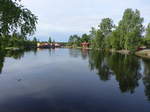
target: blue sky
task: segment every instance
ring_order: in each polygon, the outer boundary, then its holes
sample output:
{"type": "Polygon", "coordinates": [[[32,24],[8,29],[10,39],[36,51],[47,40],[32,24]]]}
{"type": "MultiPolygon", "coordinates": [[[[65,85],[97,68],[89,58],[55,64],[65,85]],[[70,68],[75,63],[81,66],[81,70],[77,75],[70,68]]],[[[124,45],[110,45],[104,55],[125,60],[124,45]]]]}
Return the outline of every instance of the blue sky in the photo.
{"type": "Polygon", "coordinates": [[[148,25],[146,24],[150,22],[150,0],[22,0],[22,4],[26,7],[30,9],[34,14],[38,16],[38,21],[37,30],[34,36],[35,36],[41,40],[48,40],[49,35],[50,36],[56,41],[67,41],[69,36],[72,34],[77,34],[81,35],[83,33],[88,33],[91,27],[97,27],[97,26],[100,22],[102,18],[109,17],[113,19],[115,24],[119,23],[118,22],[122,17],[123,11],[127,8],[139,9],[141,12],[141,16],[144,17],[144,25],[148,25]]]}

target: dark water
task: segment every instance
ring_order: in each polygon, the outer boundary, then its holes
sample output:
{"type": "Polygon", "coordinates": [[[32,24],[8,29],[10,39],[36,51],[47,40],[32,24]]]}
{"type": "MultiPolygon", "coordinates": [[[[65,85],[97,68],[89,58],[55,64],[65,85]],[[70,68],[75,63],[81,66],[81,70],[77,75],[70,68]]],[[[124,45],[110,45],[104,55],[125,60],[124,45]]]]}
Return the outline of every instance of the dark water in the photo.
{"type": "Polygon", "coordinates": [[[57,49],[53,50],[42,50],[23,52],[25,51],[15,52],[0,52],[0,112],[150,112],[150,60],[145,59],[141,59],[132,55],[128,56],[118,54],[104,53],[96,51],[92,51],[71,49],[57,49]]]}

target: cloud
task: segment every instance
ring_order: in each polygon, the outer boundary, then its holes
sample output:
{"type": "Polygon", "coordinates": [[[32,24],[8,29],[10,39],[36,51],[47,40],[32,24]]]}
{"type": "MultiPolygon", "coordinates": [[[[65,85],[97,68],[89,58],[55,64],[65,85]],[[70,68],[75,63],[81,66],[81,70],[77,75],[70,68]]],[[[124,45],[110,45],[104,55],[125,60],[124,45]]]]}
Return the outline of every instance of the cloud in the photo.
{"type": "Polygon", "coordinates": [[[149,13],[150,8],[149,6],[150,2],[147,0],[23,0],[22,3],[34,13],[38,16],[39,19],[38,24],[36,35],[38,37],[42,40],[47,39],[50,35],[55,38],[56,38],[56,41],[64,40],[66,41],[71,33],[79,33],[79,34],[88,32],[92,26],[96,27],[100,22],[102,18],[107,17],[109,17],[113,19],[116,24],[120,20],[125,9],[128,8],[138,9],[140,10],[142,14],[141,14],[145,19],[145,23],[146,25],[149,21],[150,23],[149,19],[150,11],[149,13]],[[56,33],[60,34],[63,36],[55,37],[57,35],[56,33]]]}

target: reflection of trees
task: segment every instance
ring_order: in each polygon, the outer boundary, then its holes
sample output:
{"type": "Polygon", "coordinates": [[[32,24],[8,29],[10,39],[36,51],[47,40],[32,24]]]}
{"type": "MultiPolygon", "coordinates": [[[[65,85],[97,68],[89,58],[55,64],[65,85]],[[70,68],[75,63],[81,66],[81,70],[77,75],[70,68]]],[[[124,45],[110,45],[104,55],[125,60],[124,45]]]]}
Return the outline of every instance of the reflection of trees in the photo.
{"type": "Polygon", "coordinates": [[[11,50],[6,52],[6,57],[11,57],[15,59],[20,59],[24,57],[24,53],[26,52],[30,52],[31,50],[36,56],[37,50],[38,49],[27,49],[25,50],[11,50]]]}
{"type": "Polygon", "coordinates": [[[3,68],[5,57],[12,57],[16,59],[20,59],[24,54],[24,51],[8,51],[0,50],[0,75],[1,73],[3,68]]]}
{"type": "Polygon", "coordinates": [[[143,80],[143,82],[145,86],[145,94],[150,102],[150,60],[149,59],[145,59],[143,60],[144,64],[144,75],[145,73],[143,80]]]}
{"type": "Polygon", "coordinates": [[[131,56],[127,56],[119,54],[112,54],[111,56],[107,57],[108,61],[108,64],[110,68],[113,72],[116,77],[116,80],[119,82],[120,90],[123,92],[131,91],[129,92],[133,93],[135,88],[138,87],[138,80],[139,80],[141,76],[139,70],[139,63],[138,59],[134,56],[130,55],[131,56]]]}
{"type": "Polygon", "coordinates": [[[89,54],[89,50],[87,49],[69,49],[69,52],[70,56],[75,58],[80,57],[83,59],[87,59],[87,58],[89,54]]]}
{"type": "Polygon", "coordinates": [[[33,49],[34,55],[38,54],[37,53],[37,49],[33,49]]]}
{"type": "Polygon", "coordinates": [[[109,80],[109,78],[111,74],[109,67],[108,68],[107,63],[105,59],[105,54],[97,51],[91,51],[89,55],[89,62],[91,70],[95,70],[96,69],[98,73],[97,74],[99,75],[100,79],[104,81],[109,80]]]}
{"type": "Polygon", "coordinates": [[[71,57],[76,57],[74,58],[81,56],[81,51],[77,49],[69,49],[69,53],[71,57]]]}
{"type": "MultiPolygon", "coordinates": [[[[11,50],[7,51],[3,50],[0,50],[0,75],[1,73],[3,68],[5,57],[11,57],[15,59],[21,59],[24,55],[25,52],[32,51],[30,50],[17,50],[15,51],[11,50]]],[[[35,49],[31,50],[36,54],[36,50],[35,49]]]]}
{"type": "Polygon", "coordinates": [[[126,92],[130,91],[131,93],[135,91],[134,90],[138,85],[138,80],[139,80],[141,76],[139,72],[139,62],[137,58],[133,56],[127,56],[119,54],[104,53],[96,51],[91,51],[89,57],[89,62],[91,70],[95,70],[96,69],[101,80],[105,80],[105,81],[109,79],[112,74],[115,75],[116,79],[119,83],[120,89],[122,92],[126,92]]]}
{"type": "Polygon", "coordinates": [[[0,74],[1,74],[4,62],[5,58],[5,54],[3,50],[2,52],[0,49],[0,74]]]}
{"type": "Polygon", "coordinates": [[[87,58],[89,51],[88,49],[82,49],[81,53],[82,59],[87,59],[87,58]]]}
{"type": "Polygon", "coordinates": [[[26,51],[22,50],[17,50],[15,51],[7,51],[6,56],[9,57],[13,57],[15,59],[20,59],[24,56],[24,52],[26,51]]]}

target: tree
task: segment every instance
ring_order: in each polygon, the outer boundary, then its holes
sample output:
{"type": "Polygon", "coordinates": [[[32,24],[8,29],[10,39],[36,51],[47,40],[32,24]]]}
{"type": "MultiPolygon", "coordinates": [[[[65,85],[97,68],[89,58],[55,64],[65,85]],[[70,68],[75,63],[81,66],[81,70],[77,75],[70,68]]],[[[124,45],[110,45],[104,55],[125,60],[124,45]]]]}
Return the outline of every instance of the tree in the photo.
{"type": "Polygon", "coordinates": [[[48,42],[51,43],[52,43],[52,40],[50,36],[48,42]]]}
{"type": "Polygon", "coordinates": [[[120,38],[120,42],[122,46],[122,49],[130,50],[135,49],[137,48],[140,42],[140,38],[142,37],[142,34],[144,30],[144,28],[142,24],[143,23],[143,19],[144,18],[140,17],[140,11],[136,9],[134,12],[132,9],[126,9],[123,15],[123,17],[121,21],[120,20],[119,25],[117,29],[119,32],[120,38]]]}
{"type": "Polygon", "coordinates": [[[89,35],[91,39],[94,39],[96,36],[97,28],[96,30],[93,26],[89,32],[91,33],[89,35]]]}
{"type": "Polygon", "coordinates": [[[73,45],[75,47],[76,46],[80,46],[81,42],[81,40],[79,36],[77,35],[71,35],[69,38],[69,39],[68,43],[69,41],[69,45],[73,45]]]}
{"type": "Polygon", "coordinates": [[[99,26],[98,24],[98,26],[105,37],[107,37],[112,31],[113,26],[114,27],[112,19],[108,18],[104,18],[104,20],[103,18],[101,22],[99,26]]]}
{"type": "Polygon", "coordinates": [[[90,40],[90,36],[86,34],[83,34],[81,38],[81,42],[89,42],[90,40]]]}
{"type": "Polygon", "coordinates": [[[96,48],[99,48],[103,49],[104,47],[104,38],[105,38],[102,31],[101,30],[97,30],[95,41],[96,48]]]}
{"type": "Polygon", "coordinates": [[[106,43],[107,37],[111,34],[112,30],[113,26],[114,28],[113,21],[109,18],[104,18],[104,20],[103,18],[101,22],[99,26],[98,24],[99,29],[97,30],[96,31],[93,27],[92,30],[91,29],[90,34],[92,41],[91,40],[92,45],[90,45],[94,48],[98,48],[102,49],[106,48],[106,45],[107,41],[106,43]]]}
{"type": "Polygon", "coordinates": [[[36,37],[34,37],[33,40],[33,42],[38,42],[36,37]]]}
{"type": "Polygon", "coordinates": [[[18,32],[22,35],[24,36],[28,35],[32,35],[36,29],[37,18],[31,11],[26,8],[23,7],[18,0],[12,1],[14,0],[0,0],[0,36],[6,36],[10,35],[14,32],[18,32]]]}
{"type": "Polygon", "coordinates": [[[93,48],[97,47],[95,45],[96,41],[95,40],[97,31],[98,30],[93,27],[91,27],[91,30],[89,31],[90,35],[89,33],[90,41],[90,46],[93,48]]]}
{"type": "Polygon", "coordinates": [[[142,40],[142,44],[148,46],[146,47],[150,48],[150,23],[149,23],[146,29],[146,33],[145,36],[142,40]]]}
{"type": "Polygon", "coordinates": [[[148,38],[150,38],[150,23],[149,23],[146,29],[146,33],[145,37],[148,38]]]}

